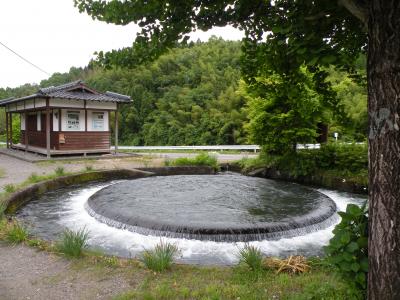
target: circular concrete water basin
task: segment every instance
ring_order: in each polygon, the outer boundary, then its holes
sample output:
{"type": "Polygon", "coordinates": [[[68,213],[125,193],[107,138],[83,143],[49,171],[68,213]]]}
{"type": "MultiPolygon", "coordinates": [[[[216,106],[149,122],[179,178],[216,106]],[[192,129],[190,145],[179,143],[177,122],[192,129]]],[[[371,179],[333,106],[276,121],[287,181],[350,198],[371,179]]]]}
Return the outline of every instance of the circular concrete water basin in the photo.
{"type": "Polygon", "coordinates": [[[296,184],[259,178],[242,176],[235,174],[213,175],[151,177],[126,181],[113,184],[97,192],[89,198],[86,207],[90,215],[111,226],[151,235],[223,242],[245,242],[257,240],[274,239],[302,234],[324,228],[332,224],[336,210],[336,203],[325,195],[313,189],[296,184]]]}
{"type": "Polygon", "coordinates": [[[181,251],[179,261],[187,263],[206,264],[229,264],[237,262],[237,250],[247,242],[260,248],[265,255],[284,256],[293,254],[312,255],[323,255],[322,248],[332,236],[332,229],[339,220],[336,210],[343,210],[348,203],[361,203],[365,200],[364,196],[325,190],[320,191],[297,184],[244,176],[233,173],[225,173],[216,175],[196,175],[160,176],[103,183],[95,183],[58,189],[47,193],[32,201],[18,211],[17,216],[27,223],[32,233],[46,239],[57,239],[65,227],[75,230],[85,227],[90,233],[89,245],[94,248],[99,248],[109,254],[127,257],[132,257],[164,240],[177,244],[181,251]]]}

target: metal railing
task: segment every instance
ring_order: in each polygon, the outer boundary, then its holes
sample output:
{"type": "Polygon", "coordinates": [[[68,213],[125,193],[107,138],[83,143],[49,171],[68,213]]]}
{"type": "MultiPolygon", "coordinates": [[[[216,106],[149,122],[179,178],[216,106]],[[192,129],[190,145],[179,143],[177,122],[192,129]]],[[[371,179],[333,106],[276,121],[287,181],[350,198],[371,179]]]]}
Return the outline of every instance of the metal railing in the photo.
{"type": "MultiPolygon", "coordinates": [[[[228,150],[247,151],[251,151],[256,152],[260,150],[260,146],[256,145],[211,145],[209,146],[118,146],[118,149],[123,150],[153,151],[158,150],[200,150],[219,151],[228,150]]],[[[114,149],[114,145],[110,148],[114,149]]]]}

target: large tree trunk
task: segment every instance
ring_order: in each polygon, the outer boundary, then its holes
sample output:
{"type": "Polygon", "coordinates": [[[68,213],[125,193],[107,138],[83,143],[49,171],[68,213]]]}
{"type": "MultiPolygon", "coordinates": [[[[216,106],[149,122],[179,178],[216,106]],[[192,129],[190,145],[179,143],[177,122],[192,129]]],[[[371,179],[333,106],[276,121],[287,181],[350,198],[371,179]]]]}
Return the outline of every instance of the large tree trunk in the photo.
{"type": "Polygon", "coordinates": [[[368,294],[369,299],[396,300],[400,299],[400,116],[400,0],[371,0],[370,5],[368,30],[369,34],[368,67],[368,105],[370,130],[369,135],[369,257],[368,294]]]}

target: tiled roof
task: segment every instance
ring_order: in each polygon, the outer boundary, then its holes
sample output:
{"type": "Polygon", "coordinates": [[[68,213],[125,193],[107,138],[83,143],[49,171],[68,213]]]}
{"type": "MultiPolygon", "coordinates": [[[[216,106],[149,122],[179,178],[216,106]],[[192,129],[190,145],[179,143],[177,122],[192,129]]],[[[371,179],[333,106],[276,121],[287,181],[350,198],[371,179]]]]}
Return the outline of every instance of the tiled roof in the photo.
{"type": "Polygon", "coordinates": [[[102,93],[96,91],[88,87],[80,80],[57,86],[53,86],[39,89],[37,93],[27,96],[20,98],[11,98],[5,99],[0,101],[0,107],[10,103],[13,103],[25,100],[36,98],[60,98],[74,100],[86,100],[93,101],[110,102],[127,103],[131,102],[131,97],[112,92],[108,92],[102,93]]]}

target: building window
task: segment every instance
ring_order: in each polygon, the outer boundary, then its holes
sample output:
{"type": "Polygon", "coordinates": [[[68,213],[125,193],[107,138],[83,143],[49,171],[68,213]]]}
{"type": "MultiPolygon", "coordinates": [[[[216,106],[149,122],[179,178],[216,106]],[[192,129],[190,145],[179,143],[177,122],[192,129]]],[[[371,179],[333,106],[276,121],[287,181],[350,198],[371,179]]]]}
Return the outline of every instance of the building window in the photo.
{"type": "Polygon", "coordinates": [[[67,111],[67,130],[75,131],[79,131],[80,129],[80,123],[79,125],[80,117],[80,112],[78,111],[67,111]]]}
{"type": "Polygon", "coordinates": [[[101,131],[104,130],[104,112],[93,112],[92,115],[92,122],[93,122],[92,126],[93,130],[97,131],[101,131]]]}

